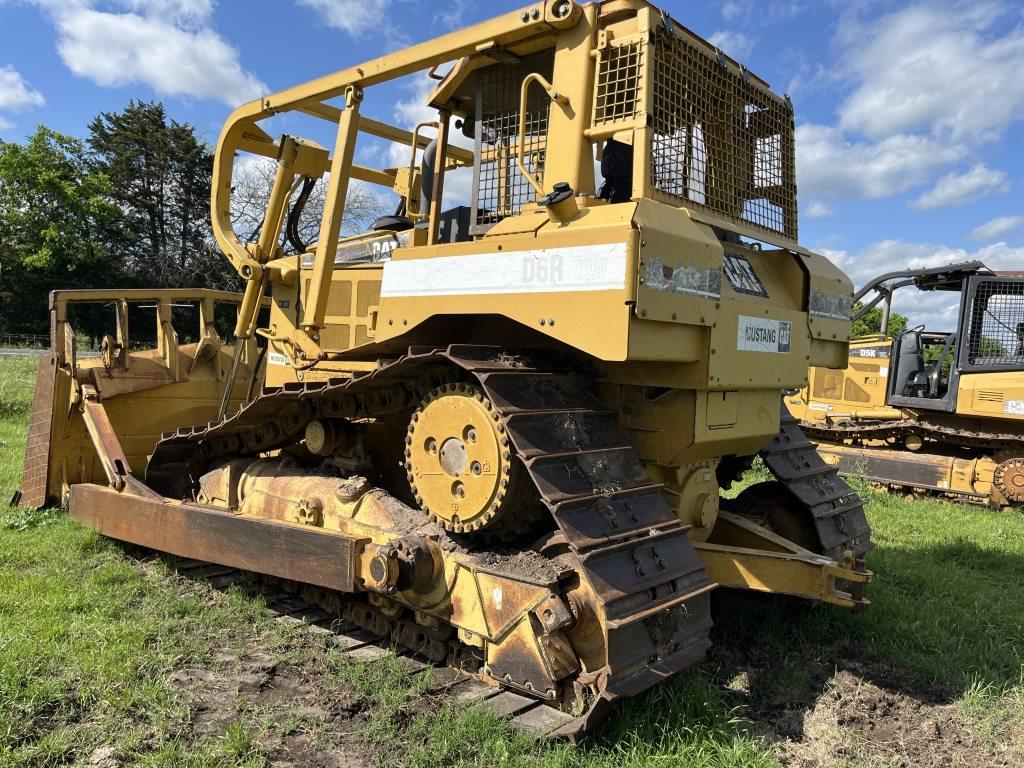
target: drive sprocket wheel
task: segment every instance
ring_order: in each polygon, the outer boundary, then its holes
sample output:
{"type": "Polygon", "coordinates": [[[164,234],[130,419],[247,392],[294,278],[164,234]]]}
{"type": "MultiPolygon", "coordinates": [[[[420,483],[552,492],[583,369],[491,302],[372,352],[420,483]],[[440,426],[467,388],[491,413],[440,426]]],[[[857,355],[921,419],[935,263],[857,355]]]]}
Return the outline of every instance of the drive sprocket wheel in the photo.
{"type": "Polygon", "coordinates": [[[1024,504],[1024,458],[1015,457],[1006,460],[998,464],[994,472],[993,480],[1000,492],[1007,501],[1017,504],[1024,504]]]}
{"type": "Polygon", "coordinates": [[[522,513],[525,468],[516,459],[498,412],[480,389],[468,383],[451,383],[435,388],[423,399],[411,418],[406,439],[405,464],[408,479],[417,503],[430,518],[450,532],[462,533],[487,529],[490,533],[509,528],[518,505],[522,513]]]}

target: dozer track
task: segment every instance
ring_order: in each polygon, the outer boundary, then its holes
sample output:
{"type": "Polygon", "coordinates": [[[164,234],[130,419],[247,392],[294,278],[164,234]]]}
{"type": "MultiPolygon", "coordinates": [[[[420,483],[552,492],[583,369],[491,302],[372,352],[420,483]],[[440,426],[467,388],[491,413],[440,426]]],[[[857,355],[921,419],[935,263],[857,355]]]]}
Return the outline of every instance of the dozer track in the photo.
{"type": "Polygon", "coordinates": [[[759,452],[762,461],[776,479],[784,485],[810,514],[823,554],[842,563],[849,551],[856,562],[862,563],[865,553],[874,546],[861,498],[833,467],[825,463],[797,421],[783,403],[779,434],[759,452]]]}
{"type": "MultiPolygon", "coordinates": [[[[588,728],[618,698],[636,695],[702,658],[710,644],[710,584],[701,560],[682,525],[663,498],[660,485],[650,480],[612,414],[591,391],[590,380],[531,353],[523,354],[493,347],[452,346],[446,349],[412,349],[400,359],[381,361],[374,371],[353,378],[292,385],[263,394],[225,420],[165,435],[155,448],[147,472],[147,484],[165,496],[189,497],[200,476],[218,459],[280,449],[298,441],[312,418],[357,419],[411,411],[427,391],[468,379],[480,386],[494,407],[544,506],[559,528],[543,550],[588,580],[604,609],[606,667],[588,672],[580,683],[597,688],[586,710],[553,734],[570,737],[588,728]]],[[[402,643],[401,626],[394,626],[394,637],[402,643]]],[[[359,623],[358,608],[347,617],[359,623]]],[[[462,658],[455,651],[446,661],[462,658]]]]}
{"type": "MultiPolygon", "coordinates": [[[[224,591],[235,585],[241,585],[265,598],[267,615],[277,622],[310,639],[333,647],[342,657],[358,662],[372,661],[386,656],[395,631],[384,634],[372,632],[348,619],[344,615],[364,614],[370,606],[349,604],[339,609],[339,595],[323,589],[187,558],[170,557],[167,562],[181,576],[189,580],[202,581],[215,590],[224,591]]],[[[460,704],[480,703],[487,710],[509,718],[512,727],[523,731],[538,739],[544,739],[574,723],[575,718],[522,695],[489,686],[462,670],[450,667],[437,668],[415,657],[430,657],[418,643],[394,657],[413,677],[433,669],[426,692],[460,704]]]]}

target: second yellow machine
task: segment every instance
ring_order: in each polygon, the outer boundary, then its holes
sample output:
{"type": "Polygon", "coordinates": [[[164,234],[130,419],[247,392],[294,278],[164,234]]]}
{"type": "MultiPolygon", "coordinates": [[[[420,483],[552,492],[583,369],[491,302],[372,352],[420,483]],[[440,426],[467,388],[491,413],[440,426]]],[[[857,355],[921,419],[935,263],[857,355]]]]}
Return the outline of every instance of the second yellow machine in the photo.
{"type": "MultiPolygon", "coordinates": [[[[861,502],[781,409],[781,391],[803,386],[809,366],[846,366],[851,284],[827,259],[798,246],[793,105],[741,65],[642,0],[545,1],[247,104],[232,114],[218,142],[212,208],[217,241],[246,283],[235,335],[248,343],[244,356],[225,345],[181,346],[166,325],[161,350],[129,353],[121,332],[101,361],[78,361],[59,343],[41,371],[23,499],[68,498],[72,516],[115,538],[306,584],[306,594],[355,624],[526,697],[523,709],[563,713],[556,733],[579,734],[620,697],[635,695],[701,659],[709,645],[709,595],[716,585],[795,595],[854,609],[866,608],[864,555],[872,545],[861,502]],[[278,167],[258,242],[242,243],[231,228],[232,171],[239,152],[271,158],[278,167]],[[427,101],[437,117],[407,132],[363,115],[376,85],[431,67],[439,81],[427,101]],[[352,178],[393,189],[401,205],[363,235],[340,236],[347,189],[352,178]],[[332,150],[293,136],[270,137],[260,123],[285,112],[313,118],[336,132],[332,150]],[[398,169],[371,169],[354,162],[359,138],[367,135],[407,145],[409,162],[398,169]],[[293,225],[314,183],[327,183],[326,205],[316,243],[297,244],[293,225]],[[720,495],[759,453],[776,478],[729,502],[720,495]],[[472,170],[472,203],[445,210],[446,179],[460,166],[472,170]],[[145,392],[148,412],[116,405],[145,392]],[[267,347],[264,362],[254,357],[253,334],[267,347]],[[270,320],[257,323],[267,297],[270,320]]],[[[56,295],[53,307],[58,338],[67,338],[66,306],[91,297],[56,295]]]]}
{"type": "Polygon", "coordinates": [[[881,334],[852,340],[849,366],[844,370],[812,369],[808,387],[786,398],[787,405],[827,462],[840,470],[886,486],[927,492],[993,507],[1024,506],[1024,272],[994,272],[978,261],[887,273],[872,280],[857,292],[855,299],[864,301],[859,315],[882,303],[881,334]],[[954,330],[939,331],[917,326],[891,337],[888,331],[894,291],[911,287],[923,292],[944,291],[958,298],[954,330]]]}

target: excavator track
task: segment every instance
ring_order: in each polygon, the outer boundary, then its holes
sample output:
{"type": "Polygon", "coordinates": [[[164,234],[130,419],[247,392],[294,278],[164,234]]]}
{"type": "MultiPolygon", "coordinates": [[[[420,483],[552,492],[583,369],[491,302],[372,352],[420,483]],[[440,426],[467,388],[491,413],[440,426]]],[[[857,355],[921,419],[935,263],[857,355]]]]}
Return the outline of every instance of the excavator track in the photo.
{"type": "Polygon", "coordinates": [[[862,564],[864,556],[874,545],[861,498],[834,468],[824,462],[798,422],[782,404],[780,433],[759,452],[762,461],[777,480],[782,483],[810,514],[823,554],[841,562],[848,559],[847,553],[851,553],[855,563],[862,564]]]}
{"type": "MultiPolygon", "coordinates": [[[[663,498],[660,485],[650,480],[611,411],[592,393],[590,379],[537,352],[522,353],[494,347],[453,346],[446,349],[413,348],[402,358],[380,361],[375,370],[355,377],[308,384],[292,384],[263,394],[225,420],[166,434],[154,449],[147,471],[147,484],[163,495],[178,498],[191,496],[200,476],[218,459],[280,449],[299,441],[312,418],[361,419],[410,412],[427,392],[468,380],[481,387],[494,407],[516,453],[533,482],[537,495],[558,527],[543,551],[587,580],[602,605],[606,666],[585,673],[581,682],[594,692],[585,711],[552,735],[575,737],[604,715],[616,699],[636,695],[701,659],[710,645],[710,584],[701,560],[682,525],[663,498]]],[[[371,611],[348,618],[386,632],[380,618],[371,611]]],[[[446,661],[462,657],[453,652],[446,661]]]]}
{"type": "MultiPolygon", "coordinates": [[[[1019,506],[1024,500],[1018,467],[1024,459],[1024,438],[1015,434],[972,431],[931,422],[924,418],[828,427],[815,423],[802,423],[802,429],[810,438],[826,447],[830,444],[839,446],[860,444],[868,440],[900,445],[910,438],[920,439],[922,447],[909,456],[926,456],[937,453],[944,457],[956,457],[949,449],[975,450],[982,452],[966,458],[990,459],[995,463],[992,492],[987,494],[954,487],[941,487],[931,484],[919,477],[907,476],[905,480],[897,480],[895,474],[875,475],[868,471],[867,478],[888,487],[923,489],[951,500],[986,506],[1006,503],[1019,506]]],[[[904,461],[902,452],[879,447],[864,446],[861,450],[890,465],[904,461]]]]}
{"type": "Polygon", "coordinates": [[[859,442],[865,440],[896,441],[901,442],[909,437],[918,437],[938,444],[983,449],[987,451],[1016,451],[1024,455],[1024,439],[1020,434],[981,432],[955,428],[922,420],[906,420],[872,423],[868,422],[846,427],[824,427],[820,424],[806,422],[801,424],[802,429],[812,440],[839,443],[849,440],[859,442]]]}

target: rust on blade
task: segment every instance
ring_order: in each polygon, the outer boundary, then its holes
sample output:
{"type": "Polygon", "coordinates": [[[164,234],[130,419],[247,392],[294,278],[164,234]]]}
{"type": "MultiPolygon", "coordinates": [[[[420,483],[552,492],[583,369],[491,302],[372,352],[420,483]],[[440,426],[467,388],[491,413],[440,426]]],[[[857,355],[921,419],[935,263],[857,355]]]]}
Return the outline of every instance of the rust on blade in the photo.
{"type": "Polygon", "coordinates": [[[346,537],[319,529],[303,528],[267,520],[239,517],[225,512],[122,493],[94,484],[77,484],[71,487],[69,510],[71,517],[102,535],[182,557],[248,570],[346,592],[354,591],[354,542],[346,537]]]}

